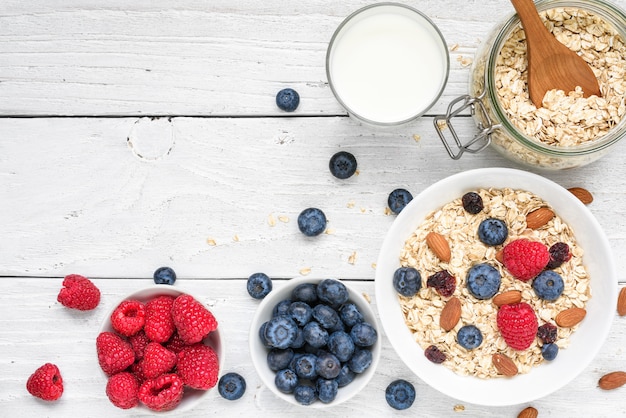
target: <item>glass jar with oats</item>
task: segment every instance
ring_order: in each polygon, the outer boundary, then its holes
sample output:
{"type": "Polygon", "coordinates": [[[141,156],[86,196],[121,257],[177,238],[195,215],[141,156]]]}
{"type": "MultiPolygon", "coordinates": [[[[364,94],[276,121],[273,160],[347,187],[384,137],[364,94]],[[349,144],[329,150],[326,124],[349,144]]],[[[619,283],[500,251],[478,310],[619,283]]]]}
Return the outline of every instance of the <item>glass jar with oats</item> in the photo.
{"type": "Polygon", "coordinates": [[[464,152],[478,152],[491,145],[506,157],[530,167],[552,170],[568,169],[588,164],[603,156],[626,135],[626,13],[615,5],[601,0],[539,0],[536,5],[542,20],[557,39],[576,52],[589,64],[598,79],[602,96],[584,97],[581,89],[571,92],[556,90],[548,91],[543,100],[542,107],[538,108],[530,101],[527,86],[527,64],[525,35],[519,19],[516,14],[494,29],[475,56],[470,76],[469,95],[457,98],[449,106],[447,114],[435,117],[435,127],[451,157],[458,160],[464,152]],[[452,125],[455,116],[470,112],[480,131],[468,140],[461,139],[452,125]]]}

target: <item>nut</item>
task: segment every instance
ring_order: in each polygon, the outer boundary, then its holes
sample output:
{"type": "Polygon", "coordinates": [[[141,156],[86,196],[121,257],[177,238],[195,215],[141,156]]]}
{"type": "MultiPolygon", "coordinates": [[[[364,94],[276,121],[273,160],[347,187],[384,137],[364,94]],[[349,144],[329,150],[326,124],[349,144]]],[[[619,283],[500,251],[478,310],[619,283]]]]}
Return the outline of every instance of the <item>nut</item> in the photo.
{"type": "Polygon", "coordinates": [[[558,326],[565,327],[572,327],[582,321],[586,315],[586,310],[581,308],[575,307],[570,308],[560,312],[556,315],[555,320],[558,326]]]}
{"type": "Polygon", "coordinates": [[[625,316],[626,314],[626,287],[624,287],[620,290],[617,303],[617,311],[620,316],[625,316]]]}
{"type": "Polygon", "coordinates": [[[498,353],[494,353],[492,356],[492,362],[499,373],[505,376],[510,377],[514,376],[518,373],[518,369],[516,365],[510,358],[505,355],[498,353]]]}
{"type": "Polygon", "coordinates": [[[445,237],[435,232],[430,231],[426,237],[426,242],[428,246],[439,259],[445,262],[449,262],[451,258],[451,251],[448,242],[445,237]]]}
{"type": "Polygon", "coordinates": [[[522,297],[521,291],[517,290],[509,290],[511,291],[506,291],[499,294],[494,297],[492,301],[495,305],[499,307],[505,305],[518,303],[521,301],[522,297]]]}
{"type": "Polygon", "coordinates": [[[555,214],[552,210],[546,207],[541,207],[527,214],[526,219],[527,227],[531,229],[537,229],[545,225],[554,218],[555,214]]]}
{"type": "Polygon", "coordinates": [[[501,249],[497,251],[495,255],[495,258],[499,263],[504,264],[503,259],[503,250],[501,249]]]}
{"type": "Polygon", "coordinates": [[[538,411],[536,408],[532,407],[527,407],[518,414],[518,418],[534,418],[538,417],[538,411]]]}
{"type": "Polygon", "coordinates": [[[618,388],[626,384],[626,372],[620,371],[615,371],[605,375],[600,378],[598,383],[600,388],[604,390],[610,390],[618,388]]]}
{"type": "Polygon", "coordinates": [[[593,202],[593,197],[591,193],[587,190],[583,188],[579,187],[574,187],[567,190],[571,192],[575,196],[584,204],[589,204],[593,202]]]}
{"type": "Polygon", "coordinates": [[[449,331],[455,327],[459,320],[461,316],[461,305],[460,300],[456,297],[452,297],[446,304],[442,310],[440,318],[440,325],[445,331],[449,331]]]}

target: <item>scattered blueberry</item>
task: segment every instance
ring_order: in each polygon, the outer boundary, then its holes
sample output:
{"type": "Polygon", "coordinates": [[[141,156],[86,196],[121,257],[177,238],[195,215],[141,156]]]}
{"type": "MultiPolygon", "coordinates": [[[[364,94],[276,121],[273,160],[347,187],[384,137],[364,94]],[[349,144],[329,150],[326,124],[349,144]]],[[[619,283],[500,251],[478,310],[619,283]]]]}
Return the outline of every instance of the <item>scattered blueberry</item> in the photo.
{"type": "Polygon", "coordinates": [[[247,281],[247,290],[250,296],[256,299],[263,299],[272,289],[272,282],[270,278],[264,273],[255,273],[250,275],[247,281]]]}
{"type": "Polygon", "coordinates": [[[316,380],[316,388],[318,399],[323,403],[329,403],[333,401],[336,397],[338,392],[338,382],[334,379],[330,380],[321,378],[316,380]]]}
{"type": "Polygon", "coordinates": [[[489,246],[494,246],[502,244],[508,236],[508,228],[505,222],[496,218],[488,218],[479,223],[478,234],[480,241],[489,246]]]}
{"type": "Polygon", "coordinates": [[[348,362],[350,369],[355,373],[359,374],[364,372],[371,365],[373,357],[371,351],[364,349],[356,348],[354,353],[352,357],[348,362]]]}
{"type": "Polygon", "coordinates": [[[485,263],[481,263],[473,266],[468,271],[466,279],[467,287],[471,294],[478,299],[485,300],[494,296],[499,290],[501,283],[501,275],[497,269],[490,265],[485,263]]]}
{"type": "Polygon", "coordinates": [[[397,410],[405,410],[412,406],[416,396],[415,387],[409,382],[401,378],[390,383],[387,387],[385,393],[385,397],[388,405],[397,410]]]}
{"type": "Polygon", "coordinates": [[[476,348],[482,344],[483,338],[481,331],[477,327],[473,325],[466,325],[459,329],[457,336],[457,342],[464,348],[470,350],[476,348]]]}
{"type": "Polygon", "coordinates": [[[564,283],[562,277],[554,271],[550,270],[546,270],[541,273],[533,280],[532,287],[539,298],[549,301],[554,301],[561,295],[564,289],[564,283]]]}
{"type": "Polygon", "coordinates": [[[295,287],[292,293],[292,299],[296,301],[301,301],[307,303],[311,305],[316,303],[318,299],[317,294],[317,286],[312,283],[303,283],[295,287]]]}
{"type": "Polygon", "coordinates": [[[413,198],[412,194],[408,191],[401,188],[399,188],[394,190],[389,194],[387,203],[391,211],[396,214],[399,214],[404,208],[413,198]]]}
{"type": "Polygon", "coordinates": [[[160,267],[154,272],[153,277],[155,284],[160,284],[173,285],[176,280],[176,274],[172,268],[168,267],[160,267]]]}
{"type": "Polygon", "coordinates": [[[357,161],[353,154],[345,151],[340,151],[333,155],[330,160],[329,164],[329,168],[332,175],[340,179],[346,179],[352,176],[356,172],[357,166],[357,161]]]}
{"type": "Polygon", "coordinates": [[[341,320],[347,327],[351,327],[360,322],[364,321],[364,317],[358,307],[353,303],[347,303],[342,306],[339,311],[339,315],[341,320]]]}
{"type": "Polygon", "coordinates": [[[290,348],[286,349],[271,349],[267,356],[267,362],[268,366],[271,370],[276,371],[284,369],[289,367],[290,363],[294,356],[294,351],[290,348]]]}
{"type": "Polygon", "coordinates": [[[393,281],[393,285],[396,291],[403,296],[408,297],[413,297],[421,288],[422,284],[420,272],[412,267],[400,267],[394,272],[393,281]]]}
{"type": "Polygon", "coordinates": [[[298,383],[298,378],[295,372],[291,369],[284,369],[277,372],[275,378],[275,384],[277,389],[284,393],[293,393],[294,389],[298,383]]]}
{"type": "Polygon", "coordinates": [[[316,395],[315,390],[312,386],[306,385],[297,385],[294,390],[294,397],[297,402],[303,405],[309,405],[313,403],[317,399],[316,395]]]}
{"type": "Polygon", "coordinates": [[[355,345],[361,347],[369,347],[373,345],[377,340],[377,333],[375,328],[370,324],[366,322],[362,322],[355,325],[350,331],[350,335],[353,340],[355,345]]]}
{"type": "Polygon", "coordinates": [[[301,327],[307,324],[311,320],[312,316],[312,310],[310,306],[306,303],[301,301],[294,301],[290,306],[288,310],[288,315],[301,327]]]}
{"type": "Polygon", "coordinates": [[[312,316],[323,328],[328,329],[334,329],[341,320],[340,320],[339,316],[335,310],[327,305],[319,304],[314,307],[312,311],[312,316]]]}
{"type": "Polygon", "coordinates": [[[545,323],[538,327],[537,334],[538,338],[542,340],[544,344],[548,344],[556,342],[558,332],[558,328],[554,325],[550,323],[545,323]]]}
{"type": "Polygon", "coordinates": [[[339,374],[335,379],[337,381],[339,389],[340,388],[346,386],[352,382],[356,376],[356,374],[349,368],[348,364],[343,364],[339,374]]]}
{"type": "Polygon", "coordinates": [[[337,357],[333,354],[328,352],[321,352],[317,357],[315,367],[317,374],[323,378],[328,379],[332,379],[336,378],[339,374],[341,370],[341,363],[337,357]]]}
{"type": "Polygon", "coordinates": [[[299,378],[312,380],[317,376],[317,372],[316,365],[317,357],[313,354],[308,353],[298,357],[295,361],[295,366],[294,370],[299,378]]]}
{"type": "Polygon", "coordinates": [[[349,296],[348,290],[345,285],[339,281],[334,279],[323,279],[317,286],[317,297],[323,302],[329,305],[338,307],[349,300],[349,296]]]}
{"type": "Polygon", "coordinates": [[[320,234],[325,230],[327,221],[325,214],[320,209],[314,208],[307,208],[300,213],[297,220],[299,229],[304,235],[311,237],[316,236],[320,234]]]}
{"type": "Polygon", "coordinates": [[[433,287],[441,296],[446,297],[452,296],[456,288],[456,278],[450,274],[447,270],[442,270],[435,273],[427,278],[427,287],[433,287]]]}
{"type": "Polygon", "coordinates": [[[553,343],[548,343],[550,344],[544,344],[541,348],[541,353],[544,359],[550,361],[554,360],[558,354],[559,348],[557,344],[553,343]]]}
{"type": "Polygon", "coordinates": [[[546,268],[549,269],[554,269],[560,266],[565,262],[571,260],[571,255],[568,244],[562,242],[558,242],[550,246],[549,250],[550,258],[546,268]]]}
{"type": "Polygon", "coordinates": [[[276,304],[273,309],[272,316],[273,317],[284,315],[288,315],[288,310],[292,302],[293,301],[289,299],[285,299],[276,304]]]}
{"type": "Polygon", "coordinates": [[[224,375],[219,379],[218,386],[218,391],[222,397],[228,400],[236,400],[242,397],[245,392],[246,388],[246,381],[241,375],[231,372],[224,375]]]}
{"type": "Polygon", "coordinates": [[[328,331],[324,328],[316,321],[312,321],[305,325],[303,329],[304,340],[310,345],[316,348],[319,348],[324,346],[328,343],[329,335],[328,331]]]}
{"type": "Polygon", "coordinates": [[[446,356],[438,347],[434,345],[429,345],[431,346],[427,347],[424,353],[427,359],[432,362],[436,364],[440,364],[444,362],[446,360],[446,356]]]}
{"type": "Polygon", "coordinates": [[[295,341],[298,326],[292,319],[286,316],[279,316],[269,320],[265,329],[264,335],[267,342],[271,347],[281,349],[287,349],[295,341]]]}
{"type": "Polygon", "coordinates": [[[298,93],[294,89],[290,88],[286,88],[279,91],[276,96],[276,103],[278,107],[282,110],[289,112],[295,111],[298,106],[300,101],[300,97],[298,93]]]}
{"type": "Polygon", "coordinates": [[[328,344],[328,350],[338,358],[340,362],[345,362],[349,360],[352,356],[354,352],[355,348],[355,344],[352,337],[347,333],[343,331],[337,331],[332,333],[329,337],[328,344]]]}
{"type": "Polygon", "coordinates": [[[484,207],[482,198],[478,193],[472,192],[468,192],[462,196],[462,204],[464,208],[468,213],[473,214],[477,214],[482,211],[484,207]]]}

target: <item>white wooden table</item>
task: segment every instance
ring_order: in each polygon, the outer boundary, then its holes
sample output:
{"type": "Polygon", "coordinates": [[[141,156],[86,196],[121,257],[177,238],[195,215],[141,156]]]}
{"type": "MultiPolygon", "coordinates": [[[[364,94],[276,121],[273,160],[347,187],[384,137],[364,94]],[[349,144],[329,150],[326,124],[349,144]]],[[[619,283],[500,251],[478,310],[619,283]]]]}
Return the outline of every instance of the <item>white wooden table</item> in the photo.
{"type": "MultiPolygon", "coordinates": [[[[245,279],[258,270],[271,275],[277,287],[310,268],[310,276],[346,279],[377,301],[374,289],[375,263],[380,245],[394,217],[385,213],[387,194],[399,186],[416,194],[435,181],[467,169],[496,166],[516,167],[491,150],[453,162],[447,155],[432,127],[432,115],[443,112],[451,99],[467,92],[469,62],[493,25],[514,10],[507,0],[431,0],[406,2],[427,14],[440,28],[451,50],[451,75],[443,97],[428,114],[409,126],[381,131],[365,127],[348,118],[328,88],[324,66],[326,46],[334,30],[344,17],[368,1],[177,0],[173,1],[3,0],[0,4],[0,276],[0,417],[108,417],[140,415],[139,411],[118,410],[109,403],[95,355],[95,337],[106,314],[124,295],[152,284],[152,272],[161,265],[172,266],[180,277],[175,285],[199,296],[219,318],[228,353],[225,371],[239,372],[247,379],[248,391],[238,402],[225,401],[214,391],[190,415],[281,417],[303,414],[322,417],[411,415],[428,416],[514,417],[525,405],[494,409],[466,403],[462,412],[458,402],[430,388],[404,366],[383,334],[383,355],[375,377],[364,391],[345,404],[318,412],[291,406],[273,395],[254,372],[247,346],[250,320],[258,303],[246,294],[245,279]],[[63,276],[72,272],[91,277],[102,292],[101,305],[91,313],[72,312],[55,301],[63,276]],[[50,360],[61,368],[66,391],[57,403],[44,403],[26,393],[25,381],[38,366],[50,360]],[[334,233],[308,240],[296,229],[297,213],[310,205],[324,209],[334,233]],[[383,389],[395,378],[406,378],[417,386],[417,400],[411,409],[400,414],[386,405],[383,389]],[[340,149],[357,156],[360,174],[344,182],[333,178],[328,171],[328,158],[340,149]],[[290,86],[301,94],[301,105],[293,115],[279,111],[274,102],[276,92],[290,86]]],[[[626,391],[604,392],[596,387],[604,372],[626,368],[626,319],[616,315],[611,333],[596,360],[575,380],[555,393],[532,403],[543,416],[626,417],[626,391]]],[[[618,272],[626,271],[626,169],[622,143],[607,157],[587,167],[543,175],[567,187],[582,186],[596,197],[590,208],[610,238],[618,272]]],[[[472,132],[475,125],[467,118],[459,129],[472,132]]],[[[626,0],[613,0],[624,9],[626,0]]]]}

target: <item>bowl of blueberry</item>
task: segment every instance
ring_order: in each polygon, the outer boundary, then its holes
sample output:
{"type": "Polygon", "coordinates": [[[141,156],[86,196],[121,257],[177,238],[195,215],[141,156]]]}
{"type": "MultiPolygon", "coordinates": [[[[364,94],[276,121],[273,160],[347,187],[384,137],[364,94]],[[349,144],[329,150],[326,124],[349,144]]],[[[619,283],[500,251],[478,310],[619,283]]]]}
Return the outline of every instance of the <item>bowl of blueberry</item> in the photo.
{"type": "Polygon", "coordinates": [[[249,342],[254,367],[264,383],[274,394],[290,403],[311,408],[320,408],[339,404],[351,398],[367,385],[374,374],[381,353],[381,344],[376,317],[370,305],[361,294],[340,280],[325,279],[296,278],[287,281],[271,290],[259,305],[251,324],[249,342]]]}

